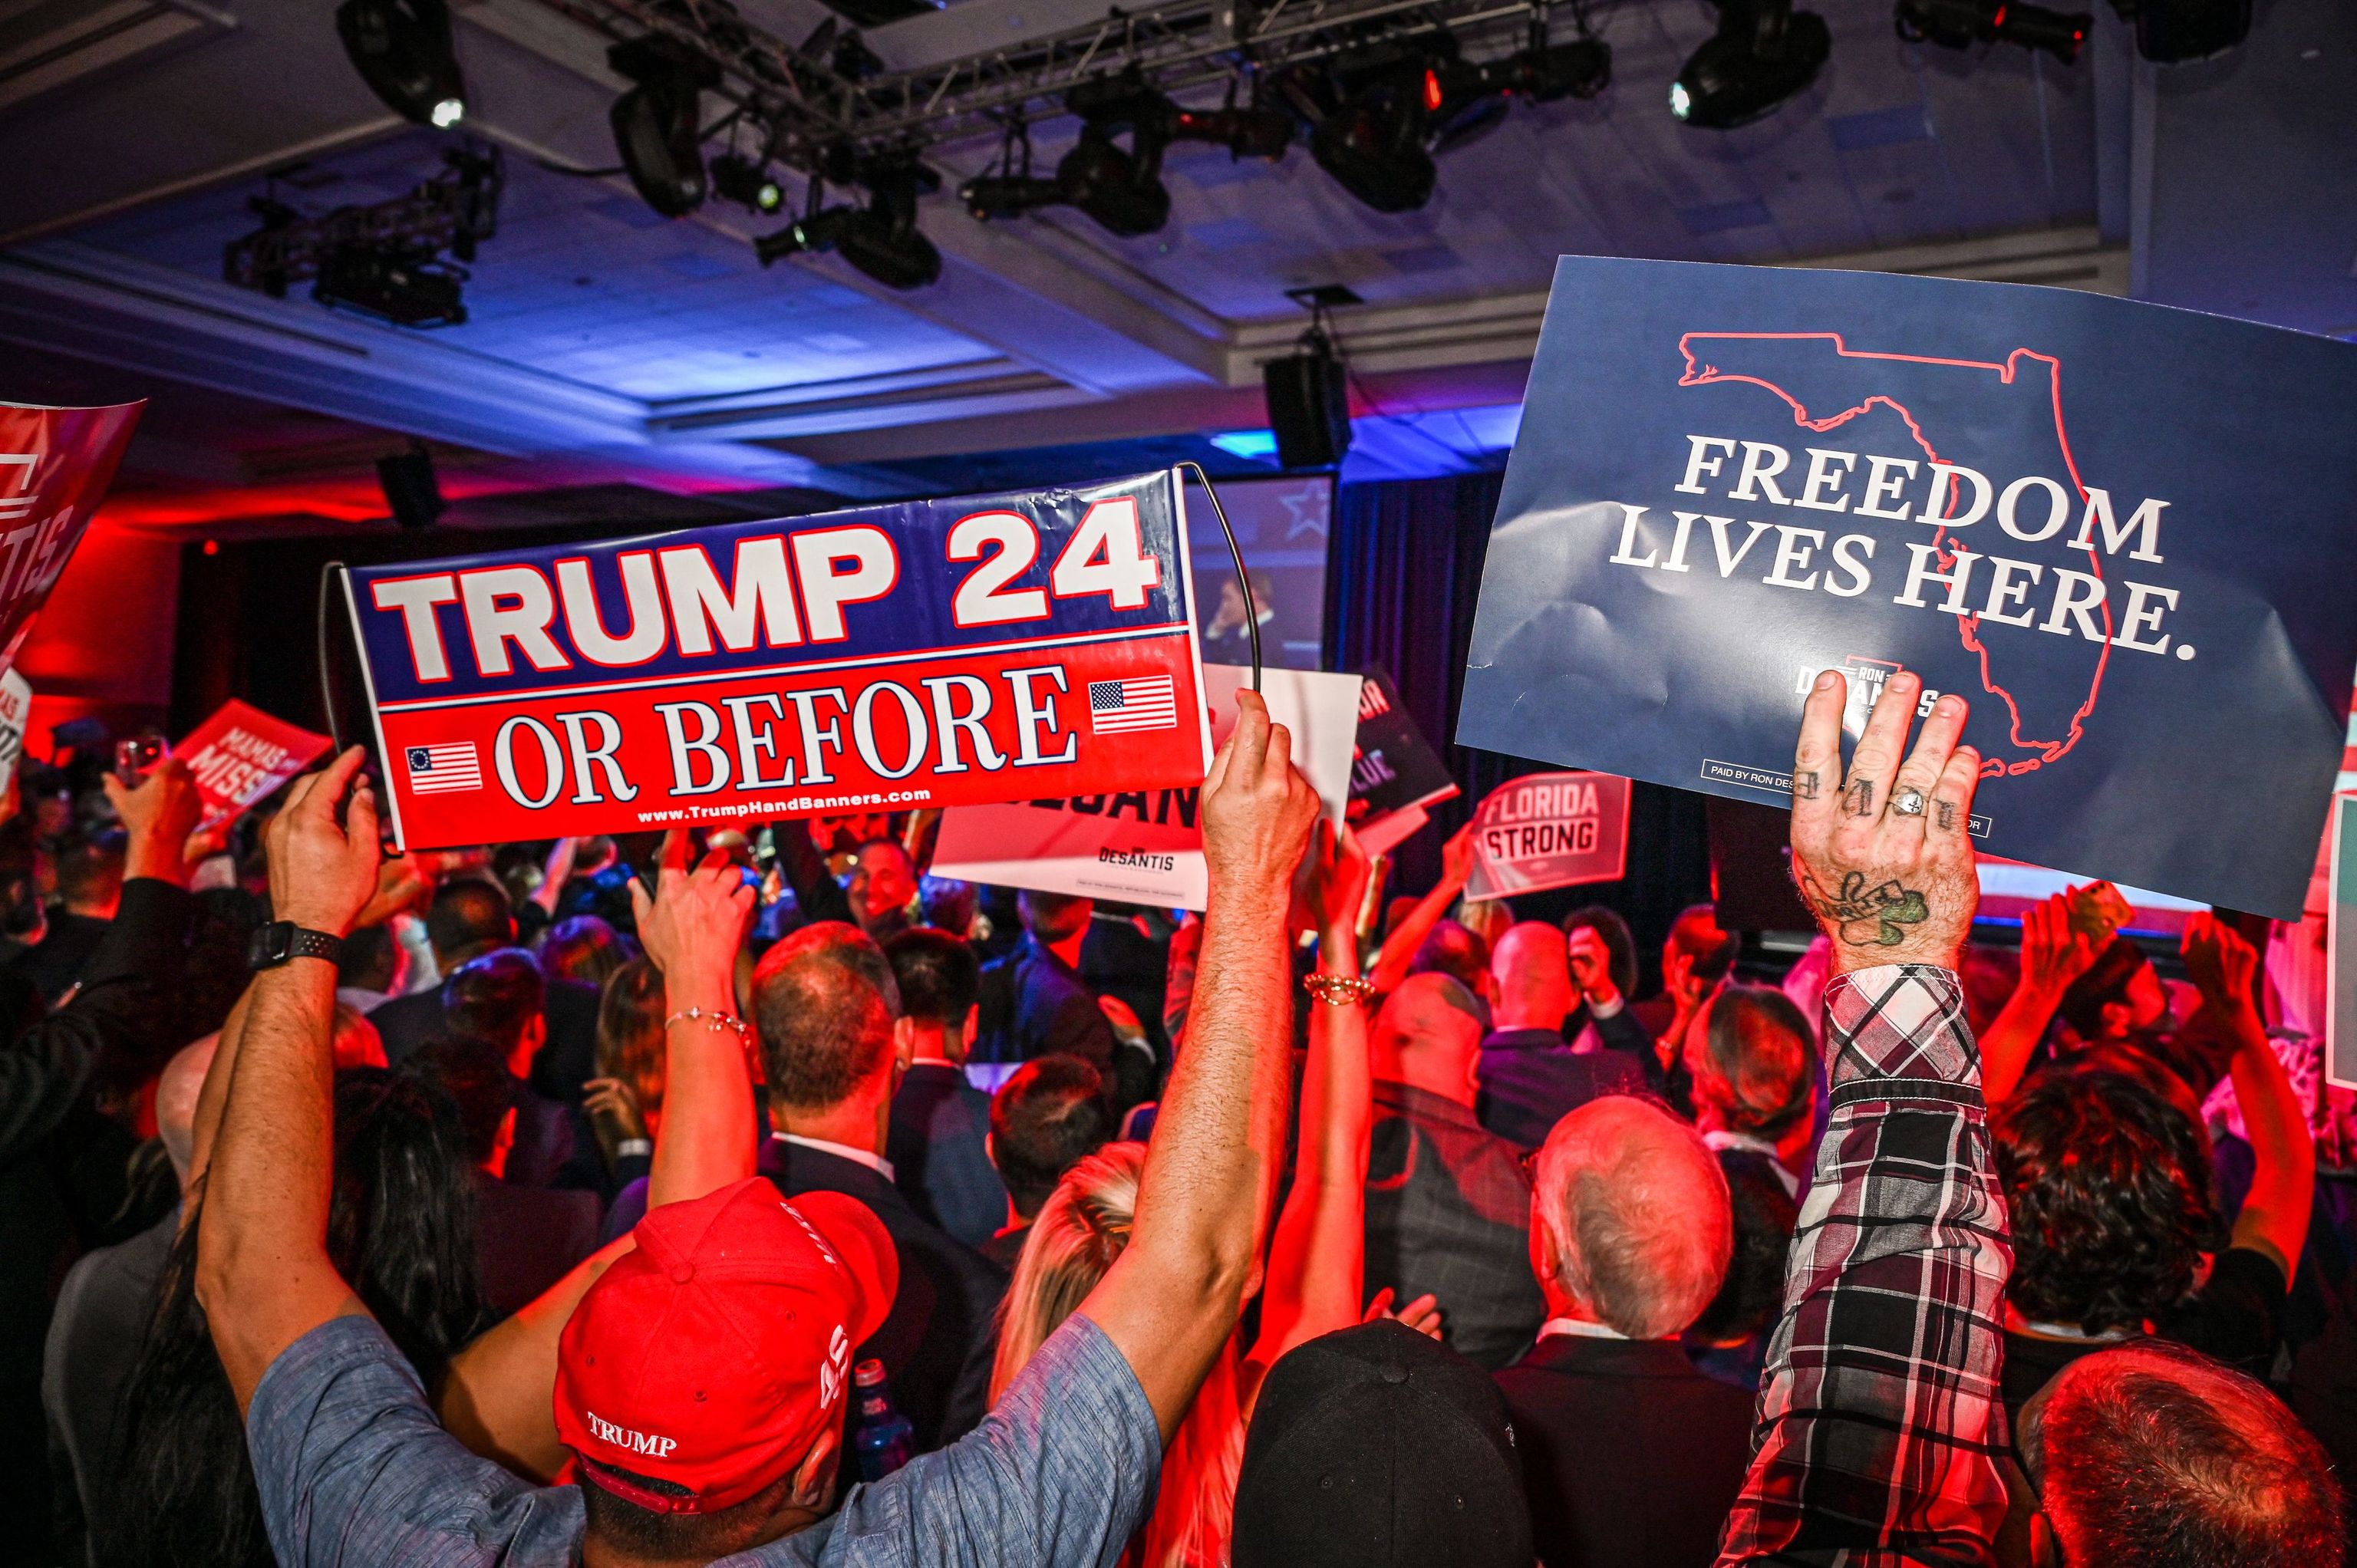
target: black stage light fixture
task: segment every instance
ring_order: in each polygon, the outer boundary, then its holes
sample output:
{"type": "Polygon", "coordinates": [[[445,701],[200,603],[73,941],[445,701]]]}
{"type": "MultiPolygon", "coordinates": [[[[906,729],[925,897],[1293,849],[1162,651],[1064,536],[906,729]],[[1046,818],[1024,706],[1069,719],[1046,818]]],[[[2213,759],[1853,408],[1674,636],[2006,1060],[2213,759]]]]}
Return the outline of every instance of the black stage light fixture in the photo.
{"type": "Polygon", "coordinates": [[[446,501],[440,491],[430,453],[423,442],[413,441],[409,450],[377,459],[376,469],[392,519],[405,532],[430,528],[446,510],[446,501]]]}
{"type": "Polygon", "coordinates": [[[465,115],[465,85],[455,56],[446,0],[345,0],[336,12],[336,27],[350,61],[374,93],[391,109],[411,122],[445,128],[457,124],[465,115]]]}
{"type": "Polygon", "coordinates": [[[1064,202],[1061,185],[1055,179],[1022,175],[979,176],[960,188],[960,199],[973,217],[979,220],[1007,219],[1064,202]]]}
{"type": "Polygon", "coordinates": [[[732,152],[715,156],[706,166],[712,191],[724,200],[732,201],[761,215],[776,214],[783,206],[784,191],[763,162],[732,152]]]}
{"type": "Polygon", "coordinates": [[[1378,212],[1399,213],[1419,209],[1429,200],[1437,172],[1426,145],[1432,109],[1439,106],[1443,92],[1425,61],[1402,62],[1351,91],[1318,121],[1309,141],[1313,159],[1348,192],[1378,212]]]}
{"type": "Polygon", "coordinates": [[[2253,0],[2112,0],[2114,9],[2124,20],[2133,22],[2139,56],[2157,63],[2180,63],[2206,59],[2239,46],[2247,37],[2253,21],[2253,0]]]}
{"type": "Polygon", "coordinates": [[[700,91],[717,85],[719,72],[710,62],[669,47],[651,37],[614,44],[607,53],[612,70],[637,83],[616,102],[608,114],[620,161],[641,199],[657,212],[674,219],[695,209],[706,197],[706,174],[701,153],[700,91]]]}
{"type": "Polygon", "coordinates": [[[1060,162],[1055,177],[1063,199],[1118,237],[1137,237],[1159,231],[1168,221],[1171,197],[1159,177],[1162,159],[1180,111],[1167,96],[1146,86],[1140,74],[1134,70],[1084,81],[1065,94],[1065,107],[1082,120],[1079,142],[1060,162]],[[1115,139],[1125,133],[1130,140],[1126,149],[1115,139]]]}
{"type": "Polygon", "coordinates": [[[1604,39],[1584,35],[1560,44],[1548,45],[1543,37],[1535,37],[1529,48],[1485,68],[1485,80],[1496,90],[1524,96],[1536,102],[1550,103],[1565,99],[1591,100],[1599,95],[1610,82],[1611,50],[1604,39]]]}
{"type": "Polygon", "coordinates": [[[322,255],[311,295],[316,302],[401,327],[425,328],[462,325],[468,318],[461,298],[462,274],[433,260],[430,252],[418,253],[366,245],[343,245],[322,255]]]}
{"type": "MultiPolygon", "coordinates": [[[[917,227],[917,198],[939,186],[938,176],[913,158],[894,158],[864,166],[858,177],[871,195],[866,207],[825,206],[782,230],[756,241],[756,252],[765,267],[781,257],[832,250],[871,279],[895,289],[912,290],[937,283],[942,267],[940,252],[917,227]]],[[[821,187],[813,180],[813,194],[817,199],[821,187]]]]}
{"type": "Polygon", "coordinates": [[[1234,158],[1257,157],[1275,162],[1282,159],[1294,136],[1294,118],[1280,109],[1267,106],[1228,107],[1216,110],[1176,110],[1170,127],[1171,138],[1211,143],[1227,146],[1234,158]]]}
{"type": "Polygon", "coordinates": [[[1901,39],[1911,43],[1926,41],[1958,51],[1977,44],[2001,43],[2044,50],[2066,64],[2075,63],[2081,47],[2092,28],[2093,17],[2085,13],[2066,14],[2011,0],[1898,0],[1894,14],[1895,29],[1901,39]]]}
{"type": "Polygon", "coordinates": [[[1669,91],[1672,113],[1691,125],[1717,129],[1735,128],[1760,119],[1807,88],[1830,56],[1830,33],[1823,18],[1813,13],[1792,10],[1792,0],[1717,0],[1721,15],[1717,31],[1684,63],[1669,91]]]}

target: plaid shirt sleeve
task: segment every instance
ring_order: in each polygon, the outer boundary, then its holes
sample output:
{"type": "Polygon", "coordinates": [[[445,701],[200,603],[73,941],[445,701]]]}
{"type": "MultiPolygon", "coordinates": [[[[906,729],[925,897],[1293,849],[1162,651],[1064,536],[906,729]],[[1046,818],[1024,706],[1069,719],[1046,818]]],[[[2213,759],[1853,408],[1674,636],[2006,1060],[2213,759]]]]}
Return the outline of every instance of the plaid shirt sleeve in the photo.
{"type": "Polygon", "coordinates": [[[1996,1461],[2007,1441],[2000,1391],[2003,1294],[2012,1263],[2006,1212],[1992,1160],[1976,1055],[1955,973],[1938,967],[1907,964],[1864,969],[1835,979],[1825,993],[1832,1112],[1788,1259],[1783,1313],[1770,1343],[1751,1466],[1721,1540],[1720,1566],[1758,1562],[1865,1565],[1990,1563],[2007,1500],[1996,1461]]]}

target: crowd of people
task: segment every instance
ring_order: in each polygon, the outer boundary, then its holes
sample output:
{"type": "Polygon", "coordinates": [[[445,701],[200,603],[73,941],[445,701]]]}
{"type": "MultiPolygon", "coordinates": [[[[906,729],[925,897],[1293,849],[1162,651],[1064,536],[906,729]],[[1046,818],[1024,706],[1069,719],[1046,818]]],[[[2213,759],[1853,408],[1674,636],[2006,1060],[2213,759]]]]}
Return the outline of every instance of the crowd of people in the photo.
{"type": "Polygon", "coordinates": [[[1650,998],[1629,927],[1600,904],[1545,923],[1463,896],[1471,857],[1460,833],[1428,894],[1396,899],[1290,764],[1290,740],[1249,692],[1200,798],[1211,907],[1200,918],[929,877],[921,815],[402,855],[386,851],[361,752],[349,751],[238,824],[205,822],[186,768],[168,760],[135,783],[72,761],[27,766],[0,843],[0,1310],[13,1315],[0,1387],[0,1477],[27,1562],[61,1564],[1085,1563],[1190,1568],[1428,1563],[1657,1568],[1751,1562],[2201,1568],[2341,1563],[2350,1525],[2337,1467],[2357,1457],[2357,1216],[2348,1097],[2319,1080],[2320,931],[2201,914],[2165,953],[2100,884],[2029,909],[2016,947],[1978,945],[1964,703],[1893,675],[1845,765],[1839,674],[1808,696],[1793,763],[1792,865],[1817,938],[1782,956],[1691,908],[1670,927],[1650,998]]]}

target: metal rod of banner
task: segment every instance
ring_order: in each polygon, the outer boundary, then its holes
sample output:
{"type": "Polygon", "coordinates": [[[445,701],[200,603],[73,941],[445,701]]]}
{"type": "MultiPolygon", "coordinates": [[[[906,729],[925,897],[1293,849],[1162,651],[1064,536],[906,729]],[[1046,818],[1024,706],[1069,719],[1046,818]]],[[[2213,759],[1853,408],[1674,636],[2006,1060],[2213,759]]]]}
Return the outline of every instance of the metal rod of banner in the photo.
{"type": "Polygon", "coordinates": [[[1230,551],[1237,583],[1247,611],[1247,627],[1251,650],[1251,689],[1256,693],[1261,691],[1262,654],[1258,610],[1239,546],[1213,486],[1199,462],[1186,461],[1175,466],[1182,473],[1191,470],[1193,477],[1208,495],[1230,551]]]}
{"type": "Polygon", "coordinates": [[[328,660],[329,606],[330,593],[345,568],[343,562],[329,562],[322,570],[317,611],[317,660],[321,699],[332,746],[330,756],[339,756],[344,748],[328,660]]]}

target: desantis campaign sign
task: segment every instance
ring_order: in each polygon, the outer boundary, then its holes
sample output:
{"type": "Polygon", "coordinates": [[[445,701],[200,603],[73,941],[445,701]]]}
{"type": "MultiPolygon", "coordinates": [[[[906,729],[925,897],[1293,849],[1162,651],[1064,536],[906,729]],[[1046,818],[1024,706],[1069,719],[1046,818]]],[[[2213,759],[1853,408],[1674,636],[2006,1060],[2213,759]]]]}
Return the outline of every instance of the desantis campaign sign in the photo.
{"type": "Polygon", "coordinates": [[[1621,878],[1626,870],[1631,782],[1623,777],[1577,771],[1532,774],[1508,780],[1482,801],[1472,821],[1474,860],[1466,897],[1477,900],[1621,878]]]}
{"type": "Polygon", "coordinates": [[[206,825],[240,813],[273,792],[326,753],[332,745],[330,738],[278,719],[233,698],[181,740],[175,751],[187,765],[202,801],[206,825]]]}
{"type": "Polygon", "coordinates": [[[350,570],[347,575],[399,841],[407,848],[1200,784],[1211,761],[1190,602],[1183,501],[1174,472],[1085,488],[908,503],[626,540],[350,570]]]}
{"type": "Polygon", "coordinates": [[[1783,799],[1803,694],[1823,668],[1849,674],[1853,736],[1885,678],[1901,668],[1972,701],[1966,740],[1986,757],[1972,832],[1995,854],[2254,911],[2297,918],[2342,745],[2357,618],[2357,346],[2082,292],[1883,274],[1569,258],[1561,261],[1487,555],[1457,739],[1464,744],[1745,799],[1783,799]]]}
{"type": "Polygon", "coordinates": [[[0,671],[9,668],[76,544],[102,500],[145,404],[141,403],[90,408],[52,408],[0,403],[0,671]]]}

